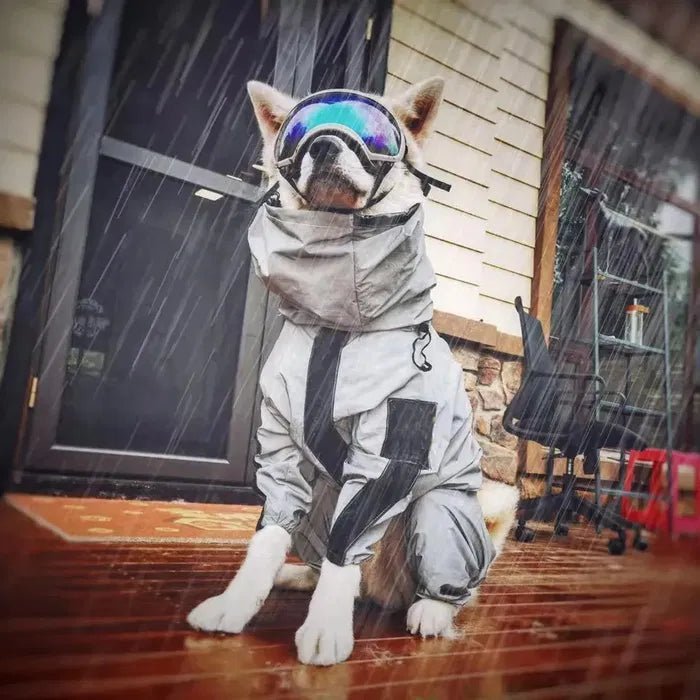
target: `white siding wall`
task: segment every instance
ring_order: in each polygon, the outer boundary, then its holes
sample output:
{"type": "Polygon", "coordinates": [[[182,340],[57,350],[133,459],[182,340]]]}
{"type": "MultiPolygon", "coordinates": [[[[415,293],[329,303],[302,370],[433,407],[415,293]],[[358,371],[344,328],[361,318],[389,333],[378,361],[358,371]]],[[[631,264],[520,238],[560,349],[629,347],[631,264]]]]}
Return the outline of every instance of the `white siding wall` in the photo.
{"type": "MultiPolygon", "coordinates": [[[[54,59],[59,45],[65,8],[65,0],[0,0],[0,196],[0,225],[26,229],[32,226],[35,181],[44,126],[46,107],[50,93],[54,59]]],[[[3,372],[21,264],[19,249],[9,237],[0,237],[0,378],[3,372]]]]}
{"type": "Polygon", "coordinates": [[[503,332],[519,335],[519,325],[511,301],[520,294],[528,307],[534,266],[535,225],[540,178],[546,97],[555,17],[564,17],[651,70],[659,72],[681,92],[697,95],[700,90],[700,72],[671,53],[597,0],[395,0],[388,65],[387,94],[397,93],[409,84],[437,74],[446,79],[445,100],[426,154],[430,170],[453,185],[450,194],[433,189],[427,209],[428,248],[439,279],[433,298],[437,309],[495,325],[503,332]]]}
{"type": "Polygon", "coordinates": [[[29,198],[33,197],[34,186],[47,104],[53,72],[53,64],[62,31],[65,0],[0,0],[0,192],[29,198]]]}

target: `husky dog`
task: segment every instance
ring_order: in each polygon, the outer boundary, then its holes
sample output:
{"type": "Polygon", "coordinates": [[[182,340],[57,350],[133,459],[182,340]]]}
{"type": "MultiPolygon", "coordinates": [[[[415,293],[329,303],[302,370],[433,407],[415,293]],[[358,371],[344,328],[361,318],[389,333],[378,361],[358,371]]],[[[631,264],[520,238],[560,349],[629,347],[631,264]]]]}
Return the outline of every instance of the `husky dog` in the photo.
{"type": "Polygon", "coordinates": [[[443,340],[431,331],[433,271],[425,254],[421,205],[429,178],[424,172],[422,149],[442,100],[443,80],[436,78],[417,84],[395,100],[345,91],[318,93],[300,102],[259,81],[247,85],[263,140],[263,164],[270,181],[278,187],[279,206],[262,206],[248,234],[257,274],[281,297],[285,326],[261,375],[263,398],[257,483],[266,500],[261,520],[239,572],[222,594],[203,601],[187,618],[196,629],[239,633],[260,608],[273,587],[313,591],[307,618],[295,637],[300,662],[327,666],[348,659],[353,649],[353,604],[358,596],[387,607],[407,609],[407,630],[422,636],[452,636],[454,616],[461,606],[471,602],[493,559],[500,551],[515,517],[517,489],[481,477],[481,450],[473,436],[471,408],[463,387],[462,372],[443,340]],[[284,563],[291,550],[306,563],[284,563]]]}

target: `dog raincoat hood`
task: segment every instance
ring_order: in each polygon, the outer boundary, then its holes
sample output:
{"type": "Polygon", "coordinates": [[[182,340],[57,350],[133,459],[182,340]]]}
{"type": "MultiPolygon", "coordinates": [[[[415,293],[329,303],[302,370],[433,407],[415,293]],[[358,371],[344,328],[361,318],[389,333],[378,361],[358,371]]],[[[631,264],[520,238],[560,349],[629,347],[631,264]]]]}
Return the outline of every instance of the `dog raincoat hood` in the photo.
{"type": "Polygon", "coordinates": [[[417,325],[433,318],[430,291],[435,285],[435,276],[425,250],[422,208],[417,203],[405,213],[373,216],[358,214],[281,208],[265,204],[260,208],[248,231],[249,244],[256,272],[269,289],[281,297],[280,312],[295,323],[327,326],[345,330],[387,330],[417,325]]]}

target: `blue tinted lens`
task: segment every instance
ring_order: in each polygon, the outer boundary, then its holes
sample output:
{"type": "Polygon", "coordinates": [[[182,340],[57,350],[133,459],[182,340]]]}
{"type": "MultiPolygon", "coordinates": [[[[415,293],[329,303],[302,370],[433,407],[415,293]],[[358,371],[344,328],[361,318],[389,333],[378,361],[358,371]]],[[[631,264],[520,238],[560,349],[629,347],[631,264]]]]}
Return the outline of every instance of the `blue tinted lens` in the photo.
{"type": "Polygon", "coordinates": [[[364,100],[358,96],[331,93],[327,95],[322,95],[299,108],[293,115],[278,138],[277,147],[277,160],[284,160],[293,156],[299,144],[310,131],[319,127],[342,127],[354,133],[364,144],[371,155],[395,157],[399,156],[401,145],[401,136],[393,120],[373,102],[364,100]]]}

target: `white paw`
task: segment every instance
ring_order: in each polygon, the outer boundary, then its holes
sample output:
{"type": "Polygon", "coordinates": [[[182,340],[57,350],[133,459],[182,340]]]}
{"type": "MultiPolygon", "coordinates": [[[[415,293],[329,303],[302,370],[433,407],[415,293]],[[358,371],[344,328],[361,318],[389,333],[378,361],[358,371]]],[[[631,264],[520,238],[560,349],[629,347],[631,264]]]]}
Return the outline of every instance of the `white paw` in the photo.
{"type": "Polygon", "coordinates": [[[240,633],[253,616],[258,612],[269,595],[276,574],[284,561],[291,538],[282,528],[275,526],[268,526],[259,531],[253,536],[245,559],[237,575],[222,594],[207,599],[194,608],[187,617],[188,624],[199,630],[214,632],[240,633]]]}
{"type": "Polygon", "coordinates": [[[188,624],[194,628],[199,630],[213,632],[240,633],[254,613],[243,610],[227,593],[208,598],[194,608],[187,617],[188,624]]]}
{"type": "Polygon", "coordinates": [[[456,635],[452,623],[457,610],[456,606],[446,602],[430,599],[418,599],[409,609],[407,615],[407,630],[413,634],[422,636],[424,638],[433,636],[438,637],[452,638],[456,635]]]}
{"type": "Polygon", "coordinates": [[[269,593],[269,587],[259,585],[245,577],[238,576],[224,593],[207,599],[194,608],[188,616],[187,621],[193,627],[200,630],[213,632],[217,631],[235,634],[240,633],[247,624],[263,605],[269,593]]]}
{"type": "Polygon", "coordinates": [[[336,664],[346,660],[352,653],[354,642],[352,619],[352,610],[343,620],[337,614],[330,619],[322,619],[309,616],[303,625],[296,631],[295,640],[299,660],[305,664],[326,666],[336,664]]]}
{"type": "Polygon", "coordinates": [[[354,599],[359,594],[360,574],[359,566],[352,565],[340,567],[327,561],[323,562],[318,583],[310,604],[306,620],[295,636],[295,641],[299,660],[305,664],[329,666],[344,661],[351,655],[354,646],[353,625],[354,599]]]}

